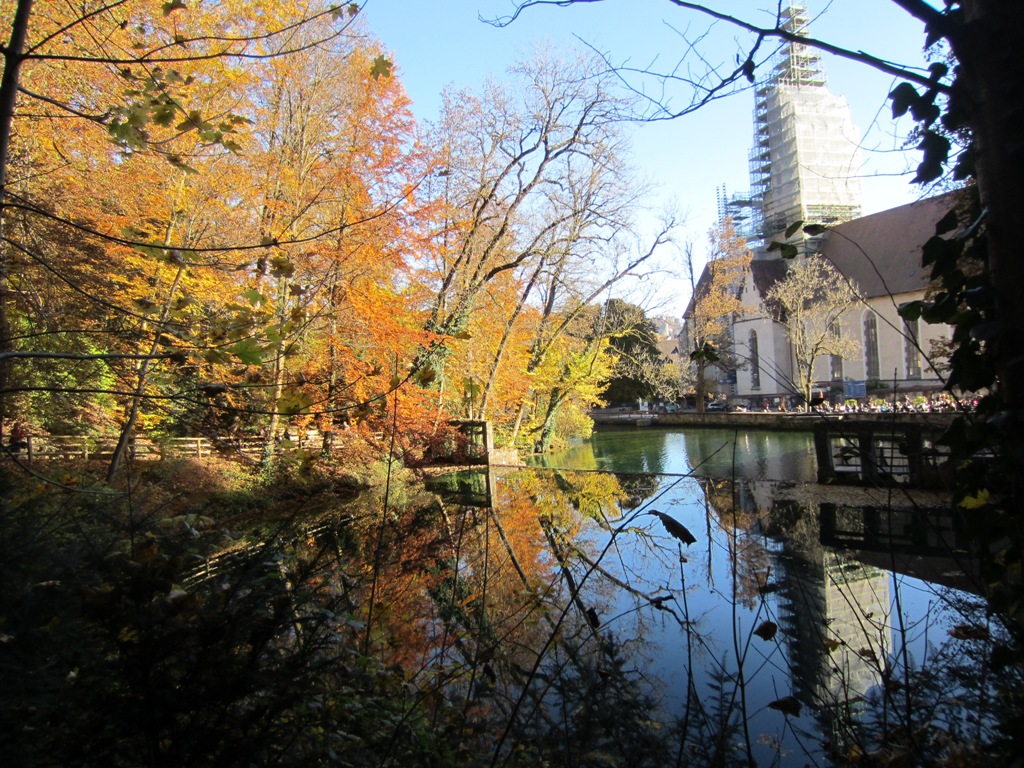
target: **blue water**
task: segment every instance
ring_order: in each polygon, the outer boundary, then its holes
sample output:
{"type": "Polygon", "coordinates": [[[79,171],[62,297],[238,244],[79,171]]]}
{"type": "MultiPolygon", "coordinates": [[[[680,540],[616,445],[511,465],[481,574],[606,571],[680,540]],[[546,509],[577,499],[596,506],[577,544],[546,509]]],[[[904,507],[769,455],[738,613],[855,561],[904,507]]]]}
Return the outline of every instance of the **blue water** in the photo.
{"type": "MultiPolygon", "coordinates": [[[[602,633],[611,633],[631,651],[635,674],[660,696],[664,723],[684,718],[721,731],[720,709],[734,727],[730,743],[748,743],[756,765],[827,764],[826,742],[850,750],[848,724],[837,713],[861,712],[859,721],[894,715],[876,712],[866,703],[880,696],[885,678],[917,674],[916,665],[950,642],[948,630],[981,605],[970,596],[860,562],[856,554],[821,546],[818,504],[793,490],[816,477],[811,434],[693,430],[632,429],[603,431],[574,449],[534,459],[533,494],[549,505],[560,493],[573,500],[562,513],[580,551],[589,557],[573,563],[582,601],[600,616],[602,633]],[[595,503],[587,488],[601,472],[615,473],[624,485],[642,478],[621,502],[595,503]],[[681,541],[678,525],[684,526],[693,543],[681,541]]],[[[852,526],[861,520],[859,508],[839,508],[838,517],[852,526]]],[[[697,729],[689,740],[707,738],[697,729]]],[[[501,514],[501,491],[495,510],[501,514]]]]}

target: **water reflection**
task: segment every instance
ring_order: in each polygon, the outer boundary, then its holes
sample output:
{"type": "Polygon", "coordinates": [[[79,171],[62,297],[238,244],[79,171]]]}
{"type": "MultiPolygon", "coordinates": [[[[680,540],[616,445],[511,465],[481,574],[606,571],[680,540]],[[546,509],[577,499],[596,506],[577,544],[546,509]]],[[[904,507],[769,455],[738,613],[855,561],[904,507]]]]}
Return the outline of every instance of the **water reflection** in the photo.
{"type": "MultiPolygon", "coordinates": [[[[459,555],[448,565],[450,585],[434,596],[443,606],[430,626],[441,647],[432,654],[433,663],[469,665],[486,658],[484,670],[465,691],[467,704],[486,698],[506,716],[498,753],[586,764],[585,754],[651,755],[651,766],[673,758],[680,764],[780,763],[800,765],[873,751],[895,737],[887,722],[926,728],[939,710],[962,717],[965,687],[975,659],[947,629],[984,623],[981,601],[907,575],[914,563],[906,559],[894,573],[848,548],[834,548],[838,523],[866,505],[826,503],[826,513],[802,485],[758,480],[727,481],[670,474],[682,468],[675,440],[681,439],[686,466],[716,444],[716,437],[660,434],[650,441],[618,441],[578,453],[587,467],[618,468],[626,456],[637,475],[544,468],[500,474],[491,484],[493,508],[486,511],[448,510],[449,534],[459,555]],[[924,701],[921,660],[947,659],[948,685],[931,686],[924,701]]],[[[753,475],[799,472],[802,447],[777,451],[755,438],[732,441],[731,457],[742,452],[753,475]]],[[[879,552],[886,549],[881,530],[903,531],[893,520],[935,521],[936,531],[947,525],[936,512],[897,510],[886,526],[873,526],[871,541],[879,552]]]]}
{"type": "Polygon", "coordinates": [[[733,430],[705,429],[686,432],[646,428],[642,429],[605,429],[595,434],[592,439],[561,453],[530,458],[529,463],[541,466],[581,469],[601,469],[618,472],[644,472],[662,475],[681,474],[698,476],[814,482],[817,477],[812,433],[737,432],[733,430]]]}

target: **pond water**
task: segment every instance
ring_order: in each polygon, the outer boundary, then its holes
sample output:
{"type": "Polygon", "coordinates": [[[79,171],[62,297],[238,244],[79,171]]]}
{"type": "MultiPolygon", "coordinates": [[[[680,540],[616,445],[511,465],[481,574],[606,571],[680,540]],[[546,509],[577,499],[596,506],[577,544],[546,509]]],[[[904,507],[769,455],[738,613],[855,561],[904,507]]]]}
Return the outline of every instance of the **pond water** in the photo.
{"type": "Polygon", "coordinates": [[[685,474],[703,477],[812,482],[817,478],[813,435],[808,432],[737,431],[722,429],[670,430],[646,428],[612,429],[597,431],[592,438],[566,451],[529,458],[527,462],[539,466],[579,469],[599,469],[619,473],[685,474]]]}
{"type": "MultiPolygon", "coordinates": [[[[938,583],[972,586],[952,514],[885,489],[829,490],[806,485],[816,475],[811,435],[650,429],[598,432],[589,443],[537,460],[535,469],[493,473],[477,491],[490,497],[490,509],[472,511],[473,527],[485,526],[486,555],[461,546],[458,571],[478,577],[485,571],[492,595],[476,595],[489,612],[488,625],[518,647],[503,663],[513,673],[502,689],[513,724],[504,729],[497,750],[523,748],[547,726],[564,728],[565,747],[581,765],[587,749],[608,749],[607,737],[671,764],[815,765],[848,760],[930,729],[956,734],[969,700],[984,693],[969,686],[989,635],[979,597],[938,583]]],[[[972,710],[973,729],[990,729],[992,719],[972,710]]]]}

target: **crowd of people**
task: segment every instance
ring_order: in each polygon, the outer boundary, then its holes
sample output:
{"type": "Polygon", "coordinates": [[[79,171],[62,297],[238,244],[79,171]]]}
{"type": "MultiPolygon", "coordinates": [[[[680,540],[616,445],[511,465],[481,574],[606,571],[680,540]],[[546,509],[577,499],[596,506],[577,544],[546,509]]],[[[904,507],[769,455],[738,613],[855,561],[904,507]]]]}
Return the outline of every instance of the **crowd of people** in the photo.
{"type": "Polygon", "coordinates": [[[948,413],[974,409],[977,399],[958,399],[947,392],[938,392],[926,396],[920,395],[912,398],[908,395],[900,396],[891,399],[873,398],[857,400],[848,400],[835,404],[824,401],[813,409],[820,412],[835,413],[948,413]]]}

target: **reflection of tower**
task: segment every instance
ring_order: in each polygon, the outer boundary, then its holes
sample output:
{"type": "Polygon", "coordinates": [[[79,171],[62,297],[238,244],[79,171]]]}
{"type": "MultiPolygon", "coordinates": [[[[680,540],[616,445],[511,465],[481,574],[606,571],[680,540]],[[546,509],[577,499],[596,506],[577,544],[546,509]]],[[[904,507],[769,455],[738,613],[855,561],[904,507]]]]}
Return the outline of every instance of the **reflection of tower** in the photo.
{"type": "MultiPolygon", "coordinates": [[[[891,646],[889,573],[862,564],[838,552],[820,547],[815,535],[794,546],[787,540],[786,552],[795,556],[786,559],[786,572],[780,602],[780,618],[789,642],[789,654],[796,697],[816,705],[822,717],[822,727],[836,747],[846,743],[847,725],[861,708],[861,703],[872,688],[882,683],[882,675],[891,646]]],[[[805,511],[802,517],[809,530],[817,516],[805,511]]]]}
{"type": "MultiPolygon", "coordinates": [[[[859,137],[845,99],[829,93],[819,53],[800,43],[788,43],[782,49],[767,78],[758,82],[755,88],[754,143],[750,156],[751,195],[760,234],[769,239],[796,221],[831,224],[856,218],[860,212],[861,197],[859,137]]],[[[798,35],[804,35],[808,21],[806,10],[798,5],[783,11],[781,28],[798,35]]]]}

